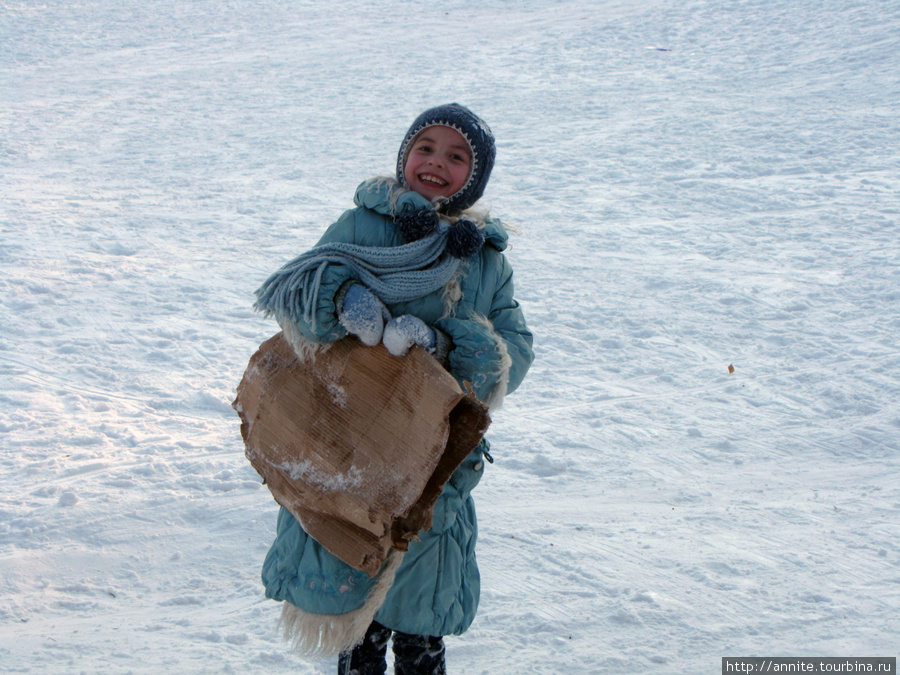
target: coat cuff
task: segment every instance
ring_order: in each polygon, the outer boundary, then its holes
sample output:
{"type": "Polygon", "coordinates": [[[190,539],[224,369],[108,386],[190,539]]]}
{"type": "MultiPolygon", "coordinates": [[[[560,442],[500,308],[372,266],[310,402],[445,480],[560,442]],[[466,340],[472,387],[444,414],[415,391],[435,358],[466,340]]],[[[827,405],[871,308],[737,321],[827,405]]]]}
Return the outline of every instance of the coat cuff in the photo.
{"type": "Polygon", "coordinates": [[[338,320],[343,308],[343,304],[350,287],[354,284],[359,282],[354,279],[349,279],[340,286],[334,297],[335,315],[338,320]]]}

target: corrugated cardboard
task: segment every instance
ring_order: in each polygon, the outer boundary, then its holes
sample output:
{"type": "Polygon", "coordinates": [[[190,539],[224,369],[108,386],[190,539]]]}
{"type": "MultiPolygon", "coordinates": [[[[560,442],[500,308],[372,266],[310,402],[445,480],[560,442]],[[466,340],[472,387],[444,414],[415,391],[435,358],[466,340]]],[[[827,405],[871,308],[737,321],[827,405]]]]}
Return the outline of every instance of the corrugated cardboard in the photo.
{"type": "Polygon", "coordinates": [[[289,510],[312,537],[345,562],[374,576],[381,567],[390,548],[405,551],[418,532],[431,526],[432,510],[445,482],[478,443],[491,422],[486,407],[471,393],[463,392],[452,376],[421,348],[415,347],[404,357],[394,357],[382,346],[366,347],[353,337],[336,342],[310,360],[300,360],[281,332],[263,343],[248,365],[233,404],[241,418],[247,458],[263,478],[277,502],[289,510]]]}

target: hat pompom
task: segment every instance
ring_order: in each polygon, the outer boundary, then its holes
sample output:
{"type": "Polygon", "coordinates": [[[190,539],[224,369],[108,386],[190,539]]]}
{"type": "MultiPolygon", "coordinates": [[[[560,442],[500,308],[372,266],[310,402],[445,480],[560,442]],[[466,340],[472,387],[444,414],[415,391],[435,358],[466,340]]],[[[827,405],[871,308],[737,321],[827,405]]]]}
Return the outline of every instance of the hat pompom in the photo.
{"type": "Polygon", "coordinates": [[[460,219],[449,230],[446,250],[451,256],[461,259],[466,259],[476,254],[482,247],[485,240],[483,234],[473,221],[466,219],[460,219]]]}
{"type": "Polygon", "coordinates": [[[436,212],[427,208],[423,208],[399,215],[395,219],[405,239],[409,242],[417,241],[436,232],[439,227],[439,219],[436,212]]]}

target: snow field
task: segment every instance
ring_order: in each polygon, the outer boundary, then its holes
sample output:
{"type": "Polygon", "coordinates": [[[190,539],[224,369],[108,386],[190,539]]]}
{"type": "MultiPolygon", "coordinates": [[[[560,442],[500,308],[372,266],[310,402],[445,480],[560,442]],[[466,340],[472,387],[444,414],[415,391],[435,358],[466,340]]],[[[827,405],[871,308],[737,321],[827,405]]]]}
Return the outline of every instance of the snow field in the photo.
{"type": "Polygon", "coordinates": [[[898,287],[900,3],[693,0],[687,3],[469,2],[166,2],[26,0],[0,7],[0,608],[0,671],[69,673],[331,673],[334,661],[292,655],[276,634],[277,605],[263,599],[258,572],[274,530],[276,507],[242,454],[237,417],[229,405],[250,354],[276,327],[251,312],[252,292],[276,266],[309,247],[345,207],[361,179],[392,171],[397,146],[413,116],[429,105],[457,99],[488,119],[498,138],[498,164],[486,194],[493,213],[521,229],[510,250],[519,296],[536,335],[537,360],[525,383],[496,415],[491,434],[496,461],[475,493],[481,528],[482,606],[470,632],[448,640],[448,666],[456,673],[717,673],[724,655],[895,656],[898,642],[900,386],[898,287]]]}

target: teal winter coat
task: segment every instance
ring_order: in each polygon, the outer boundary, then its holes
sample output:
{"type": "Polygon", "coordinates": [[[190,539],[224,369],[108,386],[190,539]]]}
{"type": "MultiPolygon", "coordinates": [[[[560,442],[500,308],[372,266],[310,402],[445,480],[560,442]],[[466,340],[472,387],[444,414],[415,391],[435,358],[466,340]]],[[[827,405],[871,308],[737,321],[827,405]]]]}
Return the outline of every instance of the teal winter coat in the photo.
{"type": "MultiPolygon", "coordinates": [[[[416,300],[387,305],[393,317],[409,313],[444,332],[453,341],[447,367],[458,381],[471,383],[478,397],[494,406],[520,384],[533,359],[532,337],[513,293],[512,270],[503,252],[507,246],[508,234],[498,220],[489,218],[480,224],[486,243],[477,254],[463,262],[458,273],[459,294],[445,294],[443,288],[416,300]],[[448,306],[447,295],[458,298],[448,306]]],[[[461,634],[470,626],[478,605],[480,579],[475,556],[477,522],[471,493],[484,472],[484,455],[489,445],[484,439],[448,480],[434,510],[432,527],[411,543],[383,603],[373,618],[388,628],[412,634],[435,635],[461,634]]],[[[341,615],[361,608],[378,580],[341,562],[308,536],[294,517],[283,507],[278,517],[277,536],[265,560],[262,575],[267,597],[288,602],[305,612],[323,615],[341,615]]],[[[379,247],[407,244],[394,221],[394,215],[432,205],[422,195],[400,188],[388,178],[364,182],[355,193],[356,208],[347,211],[327,230],[317,245],[336,242],[379,247]]],[[[314,307],[315,322],[296,326],[305,339],[324,344],[347,336],[336,315],[335,297],[342,285],[354,277],[346,266],[331,265],[326,269],[314,307]]]]}

